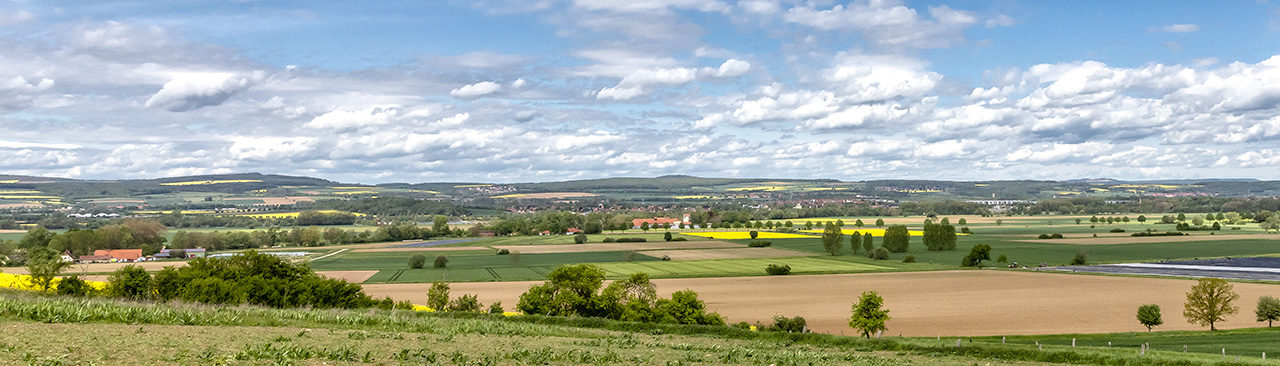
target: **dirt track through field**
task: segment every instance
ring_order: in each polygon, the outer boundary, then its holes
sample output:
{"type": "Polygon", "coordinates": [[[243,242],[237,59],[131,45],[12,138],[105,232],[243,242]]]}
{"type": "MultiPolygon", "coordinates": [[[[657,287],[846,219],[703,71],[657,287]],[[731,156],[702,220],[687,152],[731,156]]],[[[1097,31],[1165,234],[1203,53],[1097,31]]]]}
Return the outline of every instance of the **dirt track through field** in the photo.
{"type": "MultiPolygon", "coordinates": [[[[1204,329],[1187,323],[1181,315],[1186,292],[1196,283],[1192,280],[989,270],[920,272],[678,279],[660,279],[654,281],[663,297],[682,289],[695,289],[711,311],[719,312],[730,322],[746,321],[768,323],[773,315],[803,316],[814,331],[838,334],[852,332],[847,325],[851,305],[862,291],[875,290],[884,298],[891,317],[886,335],[935,336],[1120,332],[1146,330],[1134,319],[1137,306],[1154,303],[1162,307],[1165,323],[1159,330],[1204,329]]],[[[499,299],[509,310],[514,307],[520,294],[538,282],[453,283],[451,294],[475,294],[486,304],[499,299]]],[[[1280,295],[1280,285],[1233,283],[1241,312],[1218,324],[1219,328],[1257,327],[1251,309],[1261,295],[1280,295]]],[[[429,284],[374,284],[363,286],[370,295],[424,303],[429,284]]]]}
{"type": "Polygon", "coordinates": [[[661,250],[643,251],[638,253],[656,258],[661,258],[668,255],[671,261],[699,260],[726,259],[749,258],[777,258],[807,256],[811,256],[814,254],[782,249],[768,248],[729,248],[725,249],[697,249],[675,250],[661,250]]]}
{"type": "Polygon", "coordinates": [[[386,247],[384,248],[370,248],[354,249],[350,251],[353,253],[363,253],[386,252],[425,252],[448,251],[455,251],[478,250],[488,251],[492,249],[485,247],[397,247],[386,247]]]}
{"type": "Polygon", "coordinates": [[[1086,245],[1104,245],[1127,244],[1180,242],[1201,241],[1238,240],[1280,240],[1280,235],[1270,234],[1211,235],[1205,234],[1197,234],[1178,236],[1155,236],[1135,237],[1131,236],[1115,237],[1102,237],[1094,238],[1085,236],[1086,234],[1080,234],[1079,239],[1070,235],[1062,239],[1013,240],[1013,241],[1039,243],[1086,245]]]}
{"type": "Polygon", "coordinates": [[[498,249],[504,249],[525,254],[560,253],[605,252],[613,251],[677,249],[701,249],[724,248],[742,248],[746,245],[717,241],[683,241],[667,242],[658,242],[612,243],[590,244],[537,245],[493,246],[498,249]]]}

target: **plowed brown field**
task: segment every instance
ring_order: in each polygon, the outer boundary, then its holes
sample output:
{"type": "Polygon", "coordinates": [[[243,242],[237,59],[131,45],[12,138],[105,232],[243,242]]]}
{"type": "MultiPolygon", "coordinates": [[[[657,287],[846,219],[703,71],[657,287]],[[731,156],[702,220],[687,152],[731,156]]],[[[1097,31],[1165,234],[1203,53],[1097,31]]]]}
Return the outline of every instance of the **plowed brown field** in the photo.
{"type": "MultiPolygon", "coordinates": [[[[1154,303],[1160,305],[1164,313],[1163,330],[1203,329],[1188,323],[1181,315],[1186,292],[1196,283],[1192,280],[990,270],[954,271],[681,279],[660,279],[654,281],[663,297],[682,289],[695,289],[711,311],[719,312],[730,322],[768,322],[773,315],[803,316],[814,331],[830,333],[852,333],[847,325],[851,305],[862,291],[873,290],[883,296],[891,317],[886,334],[911,336],[1082,333],[1133,331],[1146,330],[1134,320],[1137,306],[1154,303]]],[[[521,293],[538,282],[455,283],[451,285],[453,294],[477,294],[485,304],[499,299],[509,310],[514,307],[521,293]]],[[[1251,308],[1261,295],[1280,295],[1280,285],[1234,283],[1242,312],[1217,325],[1221,328],[1256,327],[1251,308]]],[[[390,296],[395,299],[424,303],[428,284],[365,284],[366,292],[375,297],[390,296]]]]}

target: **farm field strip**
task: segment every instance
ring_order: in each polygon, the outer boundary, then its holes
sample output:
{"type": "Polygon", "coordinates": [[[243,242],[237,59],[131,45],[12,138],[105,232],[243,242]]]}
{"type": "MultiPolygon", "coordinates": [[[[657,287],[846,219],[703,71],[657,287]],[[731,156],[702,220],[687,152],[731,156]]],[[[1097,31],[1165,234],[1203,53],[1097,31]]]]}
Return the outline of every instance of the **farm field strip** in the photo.
{"type": "Polygon", "coordinates": [[[795,257],[811,256],[814,254],[783,249],[769,248],[728,248],[726,249],[686,249],[642,251],[638,253],[657,258],[667,256],[673,261],[702,260],[748,258],[772,258],[795,257]]]}
{"type": "Polygon", "coordinates": [[[1083,237],[1079,238],[1069,237],[1061,239],[1044,239],[1012,240],[1019,242],[1028,242],[1054,244],[1093,245],[1105,245],[1151,243],[1167,243],[1201,241],[1253,240],[1258,241],[1271,241],[1280,242],[1280,235],[1272,234],[1251,234],[1221,235],[1193,234],[1178,236],[1151,236],[1135,237],[1131,236],[1119,237],[1083,237]]]}
{"type": "Polygon", "coordinates": [[[469,251],[493,251],[489,247],[483,247],[470,246],[468,247],[392,247],[370,248],[362,248],[352,249],[351,252],[356,253],[374,253],[397,252],[446,252],[469,251]]]}
{"type": "MultiPolygon", "coordinates": [[[[862,291],[875,290],[883,297],[891,316],[886,334],[923,337],[1145,331],[1132,315],[1139,305],[1154,303],[1165,309],[1165,330],[1200,330],[1204,329],[1188,323],[1179,314],[1186,292],[1195,284],[1193,280],[1080,275],[1042,272],[995,270],[950,271],[741,277],[655,279],[660,296],[668,296],[675,291],[691,289],[697,292],[710,311],[720,312],[728,322],[744,321],[768,323],[773,315],[804,316],[814,331],[837,334],[851,334],[848,325],[849,307],[862,291]]],[[[480,282],[451,284],[453,294],[477,294],[481,302],[501,301],[505,304],[515,304],[519,295],[540,281],[480,282]]],[[[365,284],[365,291],[376,297],[389,296],[397,300],[425,301],[427,284],[365,284]]],[[[1280,294],[1280,285],[1249,283],[1233,283],[1243,306],[1250,306],[1259,296],[1280,294]]],[[[1219,328],[1232,329],[1258,326],[1251,311],[1243,311],[1219,324],[1219,328]]],[[[645,264],[665,264],[669,262],[650,262],[645,264]]]]}
{"type": "MultiPolygon", "coordinates": [[[[736,232],[684,232],[680,234],[684,235],[695,236],[713,239],[728,240],[741,240],[752,239],[750,235],[750,231],[738,231],[736,232]]],[[[780,233],[768,231],[757,231],[757,237],[754,239],[784,239],[807,238],[817,238],[817,236],[809,235],[786,233],[780,233]]]]}
{"type": "Polygon", "coordinates": [[[675,242],[648,242],[626,243],[610,243],[567,245],[512,245],[492,246],[496,249],[507,249],[511,251],[527,254],[544,253],[578,253],[593,252],[641,250],[674,249],[697,249],[720,248],[742,248],[746,245],[734,243],[715,241],[679,241],[675,242]]]}

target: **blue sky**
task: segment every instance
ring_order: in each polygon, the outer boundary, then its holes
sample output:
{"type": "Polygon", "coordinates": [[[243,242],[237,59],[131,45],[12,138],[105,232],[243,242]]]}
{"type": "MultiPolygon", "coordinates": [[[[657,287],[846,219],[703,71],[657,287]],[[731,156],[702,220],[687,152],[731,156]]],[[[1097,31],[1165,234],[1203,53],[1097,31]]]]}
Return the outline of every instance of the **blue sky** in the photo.
{"type": "Polygon", "coordinates": [[[1259,178],[1280,180],[1280,7],[1268,1],[1225,2],[785,0],[534,0],[330,2],[322,1],[0,1],[0,143],[0,172],[82,178],[126,178],[253,171],[317,176],[361,183],[478,180],[502,182],[675,174],[710,176],[881,179],[1259,178]]]}

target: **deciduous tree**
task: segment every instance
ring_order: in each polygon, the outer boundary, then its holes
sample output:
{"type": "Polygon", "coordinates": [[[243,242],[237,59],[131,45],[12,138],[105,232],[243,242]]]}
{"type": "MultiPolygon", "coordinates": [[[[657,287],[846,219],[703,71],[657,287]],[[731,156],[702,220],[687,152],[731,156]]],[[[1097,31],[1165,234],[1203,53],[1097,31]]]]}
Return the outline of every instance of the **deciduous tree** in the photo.
{"type": "Polygon", "coordinates": [[[1238,313],[1238,308],[1231,304],[1240,297],[1233,290],[1233,285],[1222,279],[1212,278],[1201,278],[1186,296],[1186,302],[1184,306],[1184,316],[1189,322],[1203,326],[1207,325],[1212,330],[1216,330],[1215,323],[1226,320],[1226,316],[1238,313]]]}

